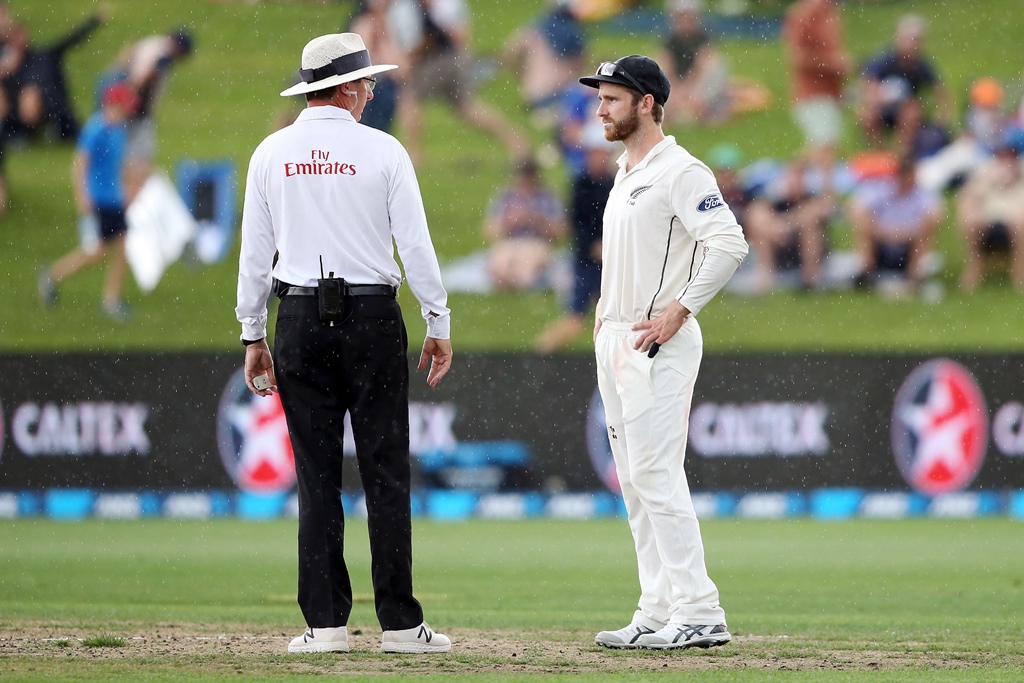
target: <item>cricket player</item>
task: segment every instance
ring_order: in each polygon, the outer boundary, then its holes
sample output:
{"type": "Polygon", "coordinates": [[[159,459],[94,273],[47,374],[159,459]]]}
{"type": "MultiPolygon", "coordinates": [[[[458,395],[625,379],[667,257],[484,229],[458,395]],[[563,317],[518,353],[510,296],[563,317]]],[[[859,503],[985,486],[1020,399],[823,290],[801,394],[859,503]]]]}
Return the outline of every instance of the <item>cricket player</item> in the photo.
{"type": "Polygon", "coordinates": [[[599,116],[607,139],[623,141],[625,148],[604,215],[601,293],[597,307],[594,333],[599,388],[605,407],[609,439],[637,553],[641,594],[632,622],[619,630],[598,632],[595,643],[609,647],[664,649],[719,646],[731,641],[717,588],[706,572],[703,545],[683,468],[690,406],[702,354],[702,338],[696,315],[731,278],[748,251],[740,228],[708,167],[663,133],[661,122],[671,86],[663,70],[651,58],[634,55],[601,64],[594,76],[579,79],[582,84],[599,89],[599,116]]]}

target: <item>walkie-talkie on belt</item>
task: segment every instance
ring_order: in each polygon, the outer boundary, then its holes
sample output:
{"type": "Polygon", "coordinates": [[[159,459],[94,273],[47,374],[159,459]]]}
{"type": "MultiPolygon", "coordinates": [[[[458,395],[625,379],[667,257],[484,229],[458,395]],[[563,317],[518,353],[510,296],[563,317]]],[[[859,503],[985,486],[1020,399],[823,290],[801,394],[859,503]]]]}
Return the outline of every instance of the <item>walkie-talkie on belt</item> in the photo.
{"type": "Polygon", "coordinates": [[[318,281],[319,316],[321,321],[331,326],[344,322],[345,316],[344,279],[334,277],[334,271],[330,272],[328,277],[324,278],[322,256],[320,256],[320,263],[321,277],[318,281]]]}

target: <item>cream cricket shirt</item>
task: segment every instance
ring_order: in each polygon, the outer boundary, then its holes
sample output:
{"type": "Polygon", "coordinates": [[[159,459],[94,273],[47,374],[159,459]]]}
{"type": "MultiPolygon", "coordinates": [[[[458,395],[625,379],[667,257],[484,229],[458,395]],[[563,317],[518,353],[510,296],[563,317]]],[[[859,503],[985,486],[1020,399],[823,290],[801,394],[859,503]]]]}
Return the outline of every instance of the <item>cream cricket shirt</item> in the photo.
{"type": "Polygon", "coordinates": [[[401,285],[402,274],[394,255],[396,243],[411,291],[420,303],[430,337],[448,339],[450,331],[450,313],[414,170],[405,148],[392,136],[356,122],[349,111],[333,106],[317,106],[304,109],[294,124],[268,136],[253,152],[248,170],[244,202],[236,316],[242,324],[242,339],[258,339],[266,336],[267,307],[272,275],[290,285],[315,287],[321,275],[321,257],[325,276],[331,272],[352,284],[401,285]],[[272,269],[275,251],[280,255],[272,269]]]}
{"type": "Polygon", "coordinates": [[[734,215],[725,203],[712,173],[707,167],[668,136],[651,150],[641,162],[627,172],[625,153],[618,161],[620,167],[604,213],[601,294],[596,313],[602,321],[632,323],[661,315],[673,298],[694,314],[698,313],[727,282],[747,253],[747,245],[734,215]]]}

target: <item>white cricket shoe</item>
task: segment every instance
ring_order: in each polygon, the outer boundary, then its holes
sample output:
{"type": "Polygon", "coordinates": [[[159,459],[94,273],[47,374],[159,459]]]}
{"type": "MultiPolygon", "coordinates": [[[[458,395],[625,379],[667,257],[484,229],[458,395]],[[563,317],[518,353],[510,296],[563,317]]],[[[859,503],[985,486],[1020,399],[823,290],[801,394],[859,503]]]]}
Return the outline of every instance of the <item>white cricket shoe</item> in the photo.
{"type": "Polygon", "coordinates": [[[634,622],[627,626],[617,630],[611,631],[603,631],[598,633],[595,638],[595,643],[609,648],[624,649],[633,649],[641,646],[636,641],[643,635],[656,633],[655,631],[638,623],[634,622]]]}
{"type": "Polygon", "coordinates": [[[383,631],[381,646],[383,652],[392,653],[441,653],[451,651],[451,642],[447,635],[434,632],[429,625],[424,622],[418,626],[408,629],[383,631]]]}
{"type": "Polygon", "coordinates": [[[670,623],[658,631],[640,636],[637,640],[637,646],[650,649],[675,649],[695,647],[706,648],[724,645],[732,640],[725,624],[711,625],[691,625],[670,623]]]}
{"type": "Polygon", "coordinates": [[[289,643],[288,652],[293,653],[340,652],[349,652],[349,646],[346,626],[332,628],[308,628],[304,634],[295,638],[289,643]]]}

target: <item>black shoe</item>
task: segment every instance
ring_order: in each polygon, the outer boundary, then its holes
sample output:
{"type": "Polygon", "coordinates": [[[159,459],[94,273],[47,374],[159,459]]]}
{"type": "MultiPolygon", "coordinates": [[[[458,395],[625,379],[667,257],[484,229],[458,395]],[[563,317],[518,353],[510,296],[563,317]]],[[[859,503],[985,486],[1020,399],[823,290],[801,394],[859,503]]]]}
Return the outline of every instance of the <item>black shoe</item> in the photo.
{"type": "Polygon", "coordinates": [[[872,289],[875,283],[875,273],[870,271],[863,271],[855,276],[852,282],[854,289],[861,291],[872,289]]]}
{"type": "Polygon", "coordinates": [[[38,270],[37,279],[38,289],[40,300],[44,307],[51,308],[55,306],[57,302],[57,289],[48,268],[42,268],[38,270]]]}

